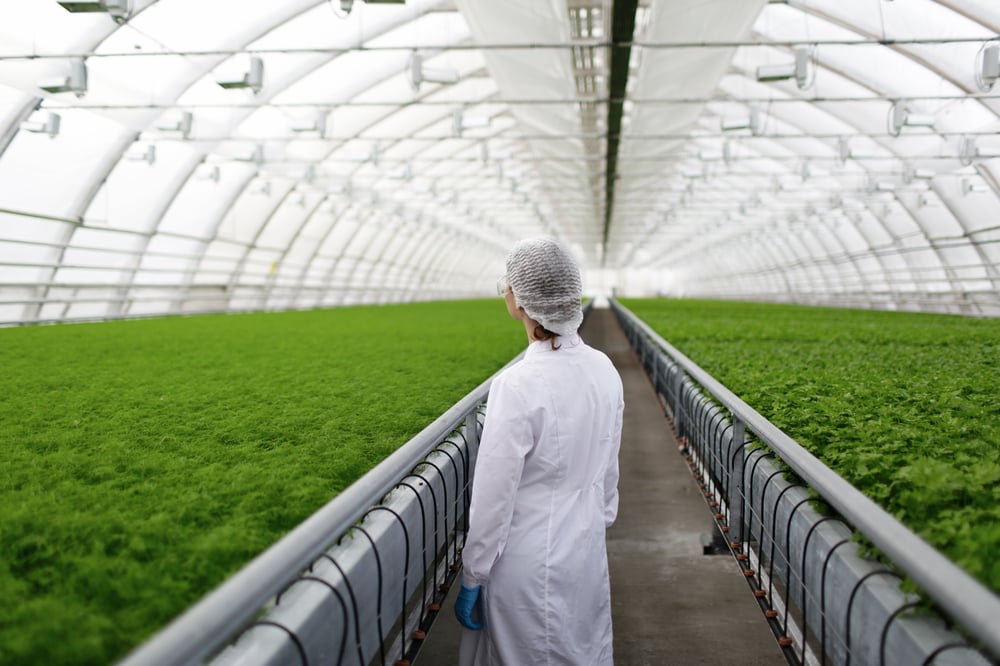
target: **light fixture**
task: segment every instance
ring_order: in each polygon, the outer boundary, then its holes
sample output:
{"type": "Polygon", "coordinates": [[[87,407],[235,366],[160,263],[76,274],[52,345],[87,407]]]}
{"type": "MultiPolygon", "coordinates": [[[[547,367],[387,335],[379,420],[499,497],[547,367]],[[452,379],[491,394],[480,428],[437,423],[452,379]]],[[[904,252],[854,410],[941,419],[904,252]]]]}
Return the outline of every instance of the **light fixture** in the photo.
{"type": "Polygon", "coordinates": [[[198,180],[207,180],[216,183],[220,182],[221,174],[220,169],[218,165],[212,165],[207,171],[201,170],[195,175],[198,180]]]}
{"type": "Polygon", "coordinates": [[[43,81],[38,85],[41,89],[53,94],[65,92],[71,92],[78,97],[83,97],[87,91],[87,71],[85,61],[81,58],[76,58],[70,61],[70,68],[68,76],[43,81]]]}
{"type": "Polygon", "coordinates": [[[845,137],[839,137],[837,143],[837,157],[838,161],[842,166],[851,156],[851,151],[848,139],[845,137]]]}
{"type": "Polygon", "coordinates": [[[411,55],[408,61],[407,68],[408,79],[410,84],[414,91],[418,91],[421,83],[425,81],[436,83],[454,83],[458,81],[458,72],[452,69],[434,68],[426,68],[423,64],[423,57],[415,51],[411,55]]]}
{"type": "Polygon", "coordinates": [[[986,184],[973,182],[967,178],[962,178],[961,184],[963,196],[966,196],[971,193],[979,193],[988,192],[989,188],[986,184]]]}
{"type": "Polygon", "coordinates": [[[250,88],[255,95],[259,93],[263,87],[264,67],[263,60],[258,56],[252,56],[250,59],[250,66],[248,71],[241,79],[225,81],[217,81],[218,85],[225,89],[235,89],[250,88]]]}
{"type": "Polygon", "coordinates": [[[44,121],[37,121],[25,120],[20,123],[20,128],[33,133],[41,133],[48,134],[49,138],[54,138],[59,134],[61,123],[61,117],[56,113],[50,112],[44,121]]]}
{"type": "Polygon", "coordinates": [[[102,0],[80,1],[67,1],[57,0],[58,4],[68,11],[74,13],[89,13],[106,12],[116,19],[127,19],[131,10],[131,0],[102,0]]]}
{"type": "Polygon", "coordinates": [[[981,91],[986,92],[991,91],[997,79],[1000,78],[1000,45],[996,42],[985,42],[977,53],[974,69],[974,77],[976,85],[981,91]]]}
{"type": "Polygon", "coordinates": [[[887,129],[889,134],[893,136],[899,136],[903,126],[924,127],[933,127],[935,120],[934,116],[923,114],[917,114],[910,112],[903,102],[896,102],[890,107],[887,118],[887,129]]]}
{"type": "Polygon", "coordinates": [[[794,52],[794,62],[759,66],[756,71],[756,79],[760,82],[766,82],[784,80],[795,78],[797,88],[804,89],[811,85],[809,50],[805,47],[795,47],[794,52]]]}
{"type": "Polygon", "coordinates": [[[265,158],[264,147],[262,144],[256,144],[253,151],[249,156],[243,157],[237,157],[235,161],[246,162],[250,162],[258,164],[263,163],[265,158]]]}
{"type": "Polygon", "coordinates": [[[413,175],[413,171],[410,163],[408,161],[405,165],[389,173],[388,176],[391,179],[408,181],[412,179],[413,175]]]}
{"type": "Polygon", "coordinates": [[[749,129],[752,135],[757,136],[760,132],[760,115],[759,110],[755,107],[751,107],[749,116],[745,118],[723,118],[721,122],[721,127],[722,131],[731,131],[745,129],[749,129]]]}
{"type": "Polygon", "coordinates": [[[308,132],[316,132],[322,139],[326,133],[328,125],[327,113],[324,111],[318,111],[315,120],[309,123],[297,122],[293,122],[291,128],[293,132],[301,133],[308,132]]]}
{"type": "Polygon", "coordinates": [[[909,184],[916,180],[929,180],[933,179],[935,172],[929,169],[916,168],[913,164],[909,164],[904,165],[903,178],[904,183],[909,184]]]}
{"type": "Polygon", "coordinates": [[[124,158],[129,161],[142,161],[146,162],[150,165],[154,165],[156,158],[156,150],[155,145],[149,144],[144,151],[138,152],[127,152],[124,158]]]}
{"type": "Polygon", "coordinates": [[[883,192],[891,192],[895,191],[896,187],[894,183],[887,181],[880,181],[874,175],[869,175],[865,187],[866,192],[869,194],[875,194],[883,192]]]}
{"type": "Polygon", "coordinates": [[[190,138],[191,133],[193,126],[193,113],[189,111],[181,112],[180,117],[174,122],[166,123],[157,125],[158,130],[171,132],[178,132],[186,139],[190,138]]]}
{"type": "Polygon", "coordinates": [[[962,137],[959,147],[959,159],[961,164],[965,166],[970,166],[980,154],[979,148],[977,146],[975,137],[962,137]]]}
{"type": "Polygon", "coordinates": [[[452,132],[454,137],[461,137],[464,129],[486,128],[490,126],[491,120],[488,116],[469,117],[465,116],[464,111],[460,109],[453,112],[452,123],[452,132]]]}

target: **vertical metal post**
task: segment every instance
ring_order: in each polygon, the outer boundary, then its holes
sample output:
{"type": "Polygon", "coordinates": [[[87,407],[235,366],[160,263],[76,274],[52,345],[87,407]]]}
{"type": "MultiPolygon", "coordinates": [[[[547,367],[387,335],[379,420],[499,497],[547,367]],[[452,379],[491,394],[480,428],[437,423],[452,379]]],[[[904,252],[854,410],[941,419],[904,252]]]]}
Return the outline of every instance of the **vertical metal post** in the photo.
{"type": "Polygon", "coordinates": [[[745,426],[743,421],[733,416],[733,433],[729,456],[731,465],[728,492],[729,526],[729,537],[731,542],[742,542],[744,530],[743,506],[745,454],[744,448],[745,442],[745,426]]]}
{"type": "Polygon", "coordinates": [[[678,438],[686,436],[682,411],[681,398],[681,389],[683,385],[683,375],[679,368],[676,368],[673,390],[673,404],[675,431],[678,438]]]}
{"type": "Polygon", "coordinates": [[[478,408],[474,408],[466,415],[465,422],[465,438],[467,443],[468,453],[469,475],[470,479],[466,482],[471,485],[471,480],[474,479],[474,471],[478,453],[479,443],[478,408]]]}

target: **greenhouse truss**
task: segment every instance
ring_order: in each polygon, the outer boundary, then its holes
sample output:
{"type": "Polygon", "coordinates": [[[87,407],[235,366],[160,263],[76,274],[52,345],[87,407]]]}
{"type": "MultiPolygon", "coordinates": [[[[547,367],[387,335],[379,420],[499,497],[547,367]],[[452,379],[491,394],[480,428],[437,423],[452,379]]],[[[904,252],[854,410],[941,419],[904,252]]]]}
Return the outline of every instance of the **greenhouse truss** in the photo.
{"type": "Polygon", "coordinates": [[[96,0],[84,2],[0,0],[0,322],[9,324],[215,311],[274,310],[488,295],[510,244],[522,236],[553,235],[570,245],[583,264],[589,291],[755,299],[1000,316],[1000,36],[1000,4],[986,0],[627,0],[283,0],[96,0]]]}

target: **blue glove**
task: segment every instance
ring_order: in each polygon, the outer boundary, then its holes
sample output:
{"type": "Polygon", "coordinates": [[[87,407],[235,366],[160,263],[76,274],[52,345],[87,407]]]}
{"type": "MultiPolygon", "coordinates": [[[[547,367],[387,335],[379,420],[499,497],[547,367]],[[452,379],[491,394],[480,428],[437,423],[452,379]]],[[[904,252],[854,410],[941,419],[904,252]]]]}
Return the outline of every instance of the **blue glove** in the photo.
{"type": "Polygon", "coordinates": [[[473,621],[472,616],[473,609],[479,599],[481,591],[481,586],[470,588],[463,583],[454,606],[456,616],[461,625],[467,629],[476,630],[481,630],[484,626],[480,623],[473,621]]]}

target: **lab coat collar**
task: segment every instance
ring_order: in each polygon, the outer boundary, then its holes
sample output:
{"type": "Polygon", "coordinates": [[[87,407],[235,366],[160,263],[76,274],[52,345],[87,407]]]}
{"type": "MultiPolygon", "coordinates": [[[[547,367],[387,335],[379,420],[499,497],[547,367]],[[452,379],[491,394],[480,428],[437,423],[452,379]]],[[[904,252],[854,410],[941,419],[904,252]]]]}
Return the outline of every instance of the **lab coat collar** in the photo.
{"type": "Polygon", "coordinates": [[[555,343],[560,347],[556,350],[552,350],[550,341],[548,340],[531,342],[525,353],[526,356],[532,356],[537,354],[548,353],[555,351],[569,350],[577,348],[583,343],[582,338],[576,333],[572,333],[574,334],[558,336],[555,343]]]}

